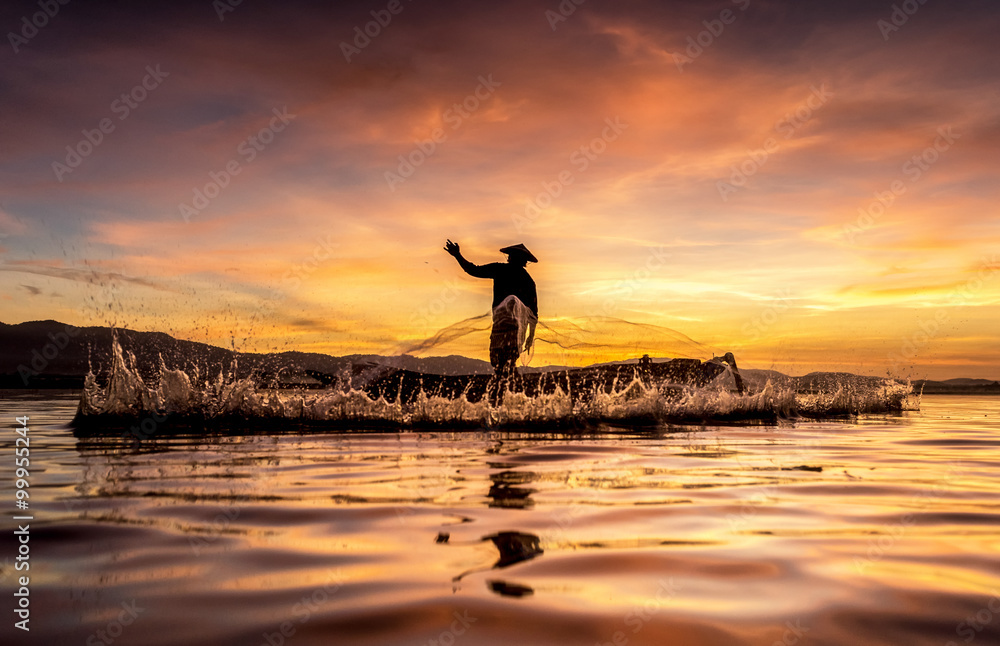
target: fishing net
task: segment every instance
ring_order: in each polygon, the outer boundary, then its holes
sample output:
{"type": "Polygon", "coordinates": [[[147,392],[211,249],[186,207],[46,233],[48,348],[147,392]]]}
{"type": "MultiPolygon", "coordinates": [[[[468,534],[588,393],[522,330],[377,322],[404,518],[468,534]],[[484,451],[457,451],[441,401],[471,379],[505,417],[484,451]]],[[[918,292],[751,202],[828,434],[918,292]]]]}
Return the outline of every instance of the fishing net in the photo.
{"type": "MultiPolygon", "coordinates": [[[[635,322],[609,316],[577,317],[564,317],[539,320],[532,325],[533,314],[517,300],[518,305],[508,304],[509,313],[504,315],[517,322],[522,364],[580,366],[636,358],[646,354],[657,357],[708,359],[723,353],[717,348],[699,342],[676,330],[654,324],[635,322]]],[[[423,357],[431,356],[460,355],[488,360],[491,334],[495,313],[485,313],[455,323],[439,330],[429,337],[401,344],[399,353],[423,357]]]]}

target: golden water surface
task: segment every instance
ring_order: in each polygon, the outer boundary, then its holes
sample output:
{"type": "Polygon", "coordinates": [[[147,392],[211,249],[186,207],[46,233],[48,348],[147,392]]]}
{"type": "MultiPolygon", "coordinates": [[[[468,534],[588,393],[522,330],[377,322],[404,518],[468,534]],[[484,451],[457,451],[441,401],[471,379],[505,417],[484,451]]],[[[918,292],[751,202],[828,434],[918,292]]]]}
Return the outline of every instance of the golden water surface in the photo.
{"type": "Polygon", "coordinates": [[[76,438],[67,425],[76,407],[75,396],[5,394],[0,407],[3,423],[0,493],[4,502],[3,643],[151,645],[478,644],[722,644],[1000,644],[1000,398],[924,396],[919,413],[833,421],[799,421],[770,426],[676,426],[637,430],[602,427],[586,432],[547,434],[508,431],[293,434],[158,437],[133,445],[111,438],[76,438]],[[14,416],[31,416],[30,635],[14,629],[14,555],[14,416]]]}

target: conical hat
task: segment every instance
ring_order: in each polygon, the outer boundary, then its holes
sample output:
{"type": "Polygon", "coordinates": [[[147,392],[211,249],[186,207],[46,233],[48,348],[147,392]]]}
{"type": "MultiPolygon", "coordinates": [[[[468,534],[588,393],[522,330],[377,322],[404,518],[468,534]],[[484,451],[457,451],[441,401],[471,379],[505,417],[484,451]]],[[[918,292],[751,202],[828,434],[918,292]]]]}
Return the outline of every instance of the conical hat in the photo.
{"type": "Polygon", "coordinates": [[[518,254],[523,256],[530,262],[538,262],[537,258],[522,244],[517,244],[500,249],[501,253],[512,254],[518,254]]]}

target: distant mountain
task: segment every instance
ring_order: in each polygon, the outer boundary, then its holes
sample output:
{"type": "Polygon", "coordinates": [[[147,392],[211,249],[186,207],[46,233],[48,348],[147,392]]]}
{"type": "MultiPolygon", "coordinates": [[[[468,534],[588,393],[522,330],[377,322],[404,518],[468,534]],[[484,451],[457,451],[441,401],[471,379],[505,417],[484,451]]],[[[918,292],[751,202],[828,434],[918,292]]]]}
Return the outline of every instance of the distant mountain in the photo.
{"type": "Polygon", "coordinates": [[[997,384],[996,380],[982,379],[960,378],[956,378],[954,379],[950,379],[939,382],[951,386],[967,387],[970,386],[989,386],[997,384]]]}
{"type": "Polygon", "coordinates": [[[981,394],[1000,395],[1000,382],[983,379],[973,379],[960,378],[941,381],[923,380],[917,380],[913,382],[914,392],[921,392],[925,394],[941,394],[964,395],[981,394]]]}
{"type": "MultiPolygon", "coordinates": [[[[80,388],[89,369],[100,377],[110,372],[113,334],[117,334],[121,348],[135,356],[137,370],[145,378],[156,377],[162,364],[169,369],[180,369],[205,376],[215,376],[221,372],[241,378],[256,375],[262,378],[318,386],[324,376],[389,367],[431,374],[490,374],[493,370],[488,362],[456,355],[423,358],[411,356],[351,355],[339,357],[316,353],[290,352],[264,354],[237,352],[203,343],[181,340],[164,333],[93,327],[76,328],[52,319],[11,325],[0,323],[0,388],[80,388]],[[307,377],[309,371],[319,374],[307,377]]],[[[742,378],[752,390],[759,390],[768,380],[775,386],[804,392],[826,390],[849,384],[868,386],[879,383],[881,378],[842,373],[820,372],[795,377],[771,370],[741,369],[742,378]]],[[[913,391],[929,394],[1000,394],[1000,382],[983,379],[959,379],[941,381],[917,380],[913,391]]],[[[557,370],[559,366],[526,367],[529,372],[557,370]]],[[[610,362],[616,364],[634,364],[638,359],[610,362]]],[[[725,375],[723,379],[732,386],[732,377],[725,375]]]]}
{"type": "MultiPolygon", "coordinates": [[[[458,356],[420,358],[407,355],[386,358],[378,355],[355,355],[339,357],[316,353],[290,352],[265,354],[236,352],[203,343],[181,340],[159,332],[140,332],[121,328],[116,330],[121,347],[135,356],[137,369],[144,378],[157,375],[161,364],[172,369],[180,368],[190,373],[195,370],[204,375],[214,375],[222,371],[242,378],[254,374],[272,374],[311,371],[333,374],[368,364],[388,366],[435,374],[492,373],[489,362],[458,356]]],[[[0,388],[80,388],[89,369],[98,375],[108,373],[112,362],[112,329],[107,327],[76,327],[46,319],[13,325],[0,323],[0,388]]]]}
{"type": "MultiPolygon", "coordinates": [[[[77,383],[92,367],[95,373],[107,371],[111,364],[112,330],[105,327],[86,327],[78,328],[50,320],[9,325],[0,323],[0,372],[4,377],[2,385],[6,387],[59,387],[77,383]]],[[[232,359],[233,352],[205,344],[178,340],[163,333],[136,332],[123,329],[118,331],[121,346],[136,353],[137,365],[143,373],[155,373],[161,357],[168,366],[188,365],[215,366],[232,359]]]]}

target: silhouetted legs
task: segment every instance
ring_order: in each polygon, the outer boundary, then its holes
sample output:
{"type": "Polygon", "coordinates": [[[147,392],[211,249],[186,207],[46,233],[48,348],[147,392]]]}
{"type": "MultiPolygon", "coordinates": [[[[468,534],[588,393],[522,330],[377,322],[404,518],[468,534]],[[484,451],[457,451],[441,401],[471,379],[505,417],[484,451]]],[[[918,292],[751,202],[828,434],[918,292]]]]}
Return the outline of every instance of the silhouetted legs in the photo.
{"type": "Polygon", "coordinates": [[[495,372],[489,390],[489,400],[492,405],[498,404],[502,399],[503,392],[510,390],[519,390],[521,384],[516,368],[518,359],[520,354],[517,321],[512,317],[495,317],[490,338],[490,360],[495,372]]]}

